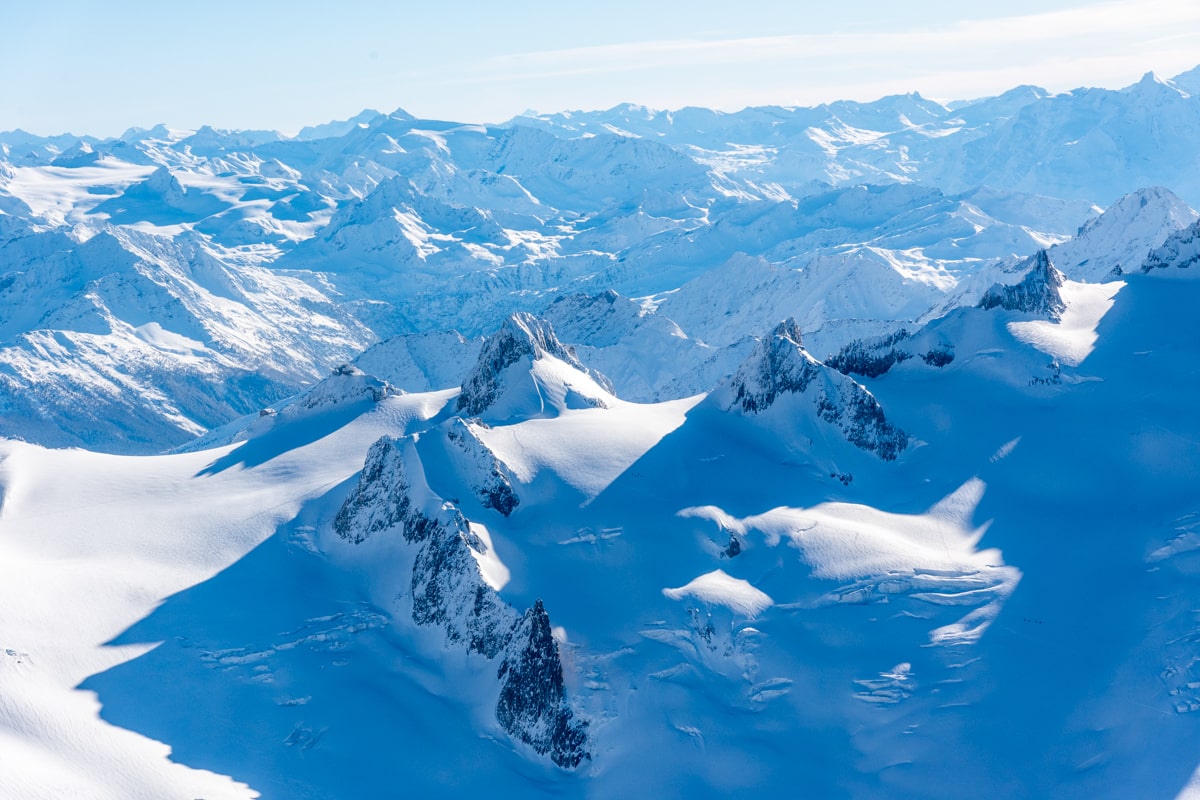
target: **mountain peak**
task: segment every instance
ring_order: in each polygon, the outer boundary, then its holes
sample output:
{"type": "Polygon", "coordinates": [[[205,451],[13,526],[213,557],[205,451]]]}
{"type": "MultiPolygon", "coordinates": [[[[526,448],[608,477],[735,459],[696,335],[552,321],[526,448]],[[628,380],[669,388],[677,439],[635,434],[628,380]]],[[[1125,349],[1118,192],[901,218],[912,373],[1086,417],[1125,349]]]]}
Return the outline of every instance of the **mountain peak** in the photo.
{"type": "Polygon", "coordinates": [[[140,184],[147,190],[166,199],[181,199],[185,191],[181,184],[167,166],[160,166],[140,184]]]}
{"type": "Polygon", "coordinates": [[[1066,307],[1060,292],[1065,277],[1051,262],[1047,252],[1044,248],[1028,260],[1029,268],[1021,281],[1013,285],[995,284],[984,295],[979,304],[979,308],[990,309],[999,307],[1007,310],[1047,315],[1053,321],[1058,321],[1066,307]]]}
{"type": "Polygon", "coordinates": [[[497,717],[505,729],[543,754],[548,754],[555,763],[564,768],[574,768],[590,756],[585,747],[587,743],[587,723],[576,720],[565,699],[563,675],[558,646],[553,636],[549,618],[541,599],[537,599],[514,626],[511,644],[498,670],[498,676],[502,681],[497,707],[497,717]]]}
{"type": "Polygon", "coordinates": [[[507,317],[502,323],[498,331],[485,344],[485,352],[491,343],[499,349],[508,348],[508,352],[518,352],[523,355],[527,354],[539,359],[547,354],[557,357],[581,369],[584,367],[578,361],[573,350],[560,342],[550,322],[526,312],[515,312],[507,317]]]}
{"type": "Polygon", "coordinates": [[[802,335],[801,330],[798,323],[794,317],[789,317],[781,322],[773,329],[769,335],[773,339],[782,339],[790,342],[798,348],[803,346],[802,335]]]}
{"type": "MultiPolygon", "coordinates": [[[[857,447],[874,453],[883,460],[894,460],[907,445],[907,434],[888,422],[879,403],[865,387],[812,357],[802,346],[799,325],[790,317],[776,326],[759,344],[733,376],[729,385],[728,409],[755,416],[765,414],[786,397],[802,397],[800,409],[791,404],[781,412],[785,428],[792,429],[796,423],[819,426],[822,422],[834,426],[847,441],[857,447]]],[[[788,438],[786,431],[778,430],[778,435],[788,438]]],[[[774,425],[782,418],[776,414],[774,425]]]]}
{"type": "MultiPolygon", "coordinates": [[[[496,405],[506,388],[506,373],[520,362],[528,361],[530,367],[544,360],[556,360],[579,378],[594,385],[587,388],[606,393],[611,391],[606,378],[589,372],[578,359],[573,349],[560,342],[549,322],[526,312],[516,312],[505,319],[499,330],[485,341],[475,366],[464,381],[456,405],[457,410],[468,415],[478,415],[496,405]]],[[[538,402],[543,413],[547,401],[552,405],[569,404],[572,386],[563,376],[556,376],[561,385],[547,396],[542,393],[543,381],[551,376],[534,377],[538,402]]],[[[603,400],[595,396],[584,397],[586,406],[604,405],[603,400]]]]}
{"type": "Polygon", "coordinates": [[[1151,250],[1161,245],[1170,234],[1191,224],[1198,218],[1197,213],[1172,191],[1161,186],[1150,186],[1125,195],[1099,215],[1080,227],[1074,238],[1050,248],[1053,261],[1069,279],[1079,281],[1100,282],[1140,267],[1151,250]]]}
{"type": "Polygon", "coordinates": [[[1192,69],[1174,76],[1170,79],[1172,84],[1186,92],[1192,96],[1200,95],[1200,65],[1192,69]]]}
{"type": "Polygon", "coordinates": [[[1186,92],[1182,90],[1171,81],[1162,78],[1152,71],[1147,71],[1138,82],[1128,87],[1123,92],[1145,94],[1149,93],[1177,95],[1186,96],[1186,92]]]}
{"type": "Polygon", "coordinates": [[[811,382],[819,376],[821,365],[802,348],[800,328],[794,318],[789,318],[779,324],[761,340],[757,348],[738,370],[733,379],[734,403],[747,413],[757,413],[771,406],[779,395],[789,393],[803,393],[811,382]]]}
{"type": "Polygon", "coordinates": [[[366,109],[345,120],[336,120],[321,124],[302,127],[294,139],[305,141],[333,138],[344,136],[359,128],[364,128],[385,115],[373,109],[366,109]]]}

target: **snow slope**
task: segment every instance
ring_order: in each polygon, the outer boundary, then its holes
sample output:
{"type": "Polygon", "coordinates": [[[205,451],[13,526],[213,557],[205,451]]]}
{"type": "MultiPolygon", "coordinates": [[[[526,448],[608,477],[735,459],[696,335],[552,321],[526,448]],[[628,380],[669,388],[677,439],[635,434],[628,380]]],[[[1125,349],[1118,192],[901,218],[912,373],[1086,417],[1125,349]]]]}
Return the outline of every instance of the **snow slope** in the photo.
{"type": "MultiPolygon", "coordinates": [[[[612,797],[632,792],[785,793],[797,785],[852,796],[983,796],[1173,796],[1191,780],[1194,755],[1190,542],[1199,431],[1189,409],[1196,332],[1189,329],[1196,284],[1137,274],[1103,288],[1112,295],[1093,324],[1096,345],[1075,364],[1061,358],[1053,380],[1038,380],[1046,358],[1017,334],[1038,313],[999,307],[961,309],[912,335],[913,342],[943,341],[955,354],[947,364],[907,358],[870,382],[886,414],[919,442],[892,461],[833,439],[811,453],[783,449],[748,416],[697,400],[644,406],[609,398],[609,406],[461,423],[456,391],[388,396],[353,389],[367,377],[349,370],[258,424],[238,446],[170,456],[129,458],[6,444],[0,522],[10,613],[4,623],[8,739],[32,754],[4,778],[13,792],[69,790],[82,796],[338,796],[389,791],[400,778],[415,792],[487,790],[507,795],[612,797]],[[538,727],[538,708],[566,708],[584,732],[587,757],[554,765],[538,727]],[[463,647],[449,632],[480,615],[478,601],[450,600],[470,588],[491,598],[498,646],[463,647]],[[479,488],[501,473],[520,503],[498,509],[479,488]],[[402,458],[404,479],[367,451],[381,437],[402,458]],[[179,692],[162,693],[153,678],[169,674],[179,692]],[[451,539],[428,532],[458,519],[451,539]],[[1182,329],[1155,323],[1168,313],[1182,329]]],[[[499,370],[501,397],[539,372],[536,359],[499,370]]],[[[1060,327],[1092,306],[1065,282],[1060,327]]],[[[587,374],[559,359],[558,378],[582,382],[587,374]]]]}
{"type": "MultiPolygon", "coordinates": [[[[320,420],[287,439],[288,452],[261,464],[248,464],[224,449],[179,456],[129,458],[69,450],[48,450],[12,441],[3,444],[2,587],[5,608],[2,730],[7,767],[0,779],[1,793],[15,797],[255,797],[246,784],[169,761],[170,748],[104,721],[93,693],[74,690],[88,677],[153,652],[161,639],[109,646],[124,630],[152,613],[165,598],[218,576],[272,536],[311,497],[344,480],[360,466],[363,448],[381,433],[402,430],[406,419],[426,413],[427,399],[405,400],[397,399],[342,431],[339,445],[315,437],[297,449],[303,438],[319,431],[320,420]],[[182,508],[200,512],[183,519],[182,508]]],[[[172,681],[171,702],[183,704],[198,699],[172,681]]]]}

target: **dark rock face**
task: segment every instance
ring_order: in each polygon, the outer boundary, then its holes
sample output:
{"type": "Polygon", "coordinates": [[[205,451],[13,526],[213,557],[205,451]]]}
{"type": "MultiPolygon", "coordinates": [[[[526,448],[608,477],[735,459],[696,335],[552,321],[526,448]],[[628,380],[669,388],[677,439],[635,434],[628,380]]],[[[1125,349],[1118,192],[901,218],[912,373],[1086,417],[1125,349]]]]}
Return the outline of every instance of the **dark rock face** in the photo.
{"type": "Polygon", "coordinates": [[[497,676],[501,683],[496,709],[497,719],[508,733],[564,768],[574,768],[587,758],[587,721],[576,720],[565,695],[562,667],[546,611],[540,600],[521,616],[483,579],[473,553],[487,553],[487,545],[471,530],[470,523],[452,503],[443,503],[438,514],[431,516],[414,504],[404,462],[404,441],[385,436],[372,445],[357,485],[338,511],[333,524],[338,535],[356,545],[393,529],[417,548],[411,577],[412,619],[415,624],[443,630],[445,641],[491,660],[503,656],[497,676]]]}
{"type": "Polygon", "coordinates": [[[837,354],[824,362],[829,366],[847,375],[858,375],[869,378],[876,378],[886,373],[896,364],[911,358],[911,353],[895,347],[909,337],[904,329],[869,344],[861,340],[854,341],[847,345],[837,354]]]}
{"type": "Polygon", "coordinates": [[[401,442],[391,437],[382,437],[371,446],[357,485],[338,511],[333,524],[335,532],[343,538],[357,544],[382,531],[399,526],[407,540],[414,541],[412,535],[421,533],[416,526],[409,527],[411,503],[402,461],[401,442]]]}
{"type": "Polygon", "coordinates": [[[496,710],[498,720],[506,730],[541,754],[547,754],[559,766],[573,768],[590,756],[585,747],[587,740],[587,722],[574,720],[572,711],[565,705],[562,670],[557,644],[552,637],[549,621],[541,600],[537,600],[513,629],[511,645],[498,670],[502,684],[496,710]]]}
{"type": "MultiPolygon", "coordinates": [[[[500,394],[502,376],[505,369],[527,356],[534,360],[544,355],[554,356],[584,372],[588,371],[579,361],[573,349],[562,344],[558,339],[550,323],[522,311],[507,318],[498,332],[485,341],[475,366],[464,382],[456,403],[457,410],[467,415],[479,415],[492,405],[500,394]]],[[[589,372],[603,387],[611,390],[611,384],[601,376],[589,372]]]]}
{"type": "Polygon", "coordinates": [[[411,585],[413,601],[412,619],[419,625],[436,625],[444,629],[447,642],[464,645],[468,650],[494,659],[507,642],[514,612],[482,579],[469,548],[483,550],[483,544],[470,531],[460,514],[454,521],[464,524],[451,526],[435,523],[428,527],[429,538],[418,553],[414,564],[411,585]]]}
{"type": "Polygon", "coordinates": [[[1057,322],[1066,308],[1060,292],[1065,277],[1053,265],[1044,249],[1030,259],[1030,268],[1021,282],[1011,285],[997,284],[987,291],[978,305],[982,309],[1002,308],[1008,310],[1044,315],[1057,322]]]}
{"type": "Polygon", "coordinates": [[[799,330],[794,319],[789,319],[775,328],[737,372],[732,380],[733,407],[750,414],[758,414],[771,407],[780,395],[808,393],[811,385],[816,387],[812,392],[816,413],[820,419],[839,428],[849,442],[862,449],[873,452],[883,460],[894,460],[907,445],[908,435],[888,422],[879,403],[863,386],[816,360],[803,349],[799,330]]]}
{"type": "Polygon", "coordinates": [[[1158,269],[1174,268],[1186,269],[1200,264],[1200,220],[1191,225],[1170,235],[1161,246],[1150,252],[1141,269],[1146,274],[1158,269]]]}
{"type": "Polygon", "coordinates": [[[839,427],[849,442],[862,449],[875,452],[884,461],[895,460],[907,445],[908,435],[888,422],[881,406],[875,398],[861,386],[853,384],[858,390],[840,396],[840,402],[823,393],[818,402],[818,409],[822,419],[839,427]]]}
{"type": "Polygon", "coordinates": [[[803,350],[800,328],[793,317],[777,325],[763,341],[755,353],[738,371],[734,378],[735,401],[745,412],[756,413],[771,406],[778,395],[786,393],[804,393],[811,381],[820,375],[820,365],[803,350]]]}
{"type": "Polygon", "coordinates": [[[502,649],[516,614],[483,580],[470,550],[485,554],[486,546],[471,530],[468,522],[457,509],[446,503],[438,520],[430,517],[414,506],[410,498],[411,487],[403,464],[402,442],[385,436],[371,447],[357,487],[346,500],[333,521],[336,533],[357,545],[373,535],[394,528],[409,542],[420,545],[414,563],[411,585],[413,601],[412,620],[419,625],[437,625],[444,630],[447,642],[460,644],[491,659],[502,649]]]}
{"type": "Polygon", "coordinates": [[[955,355],[953,347],[943,344],[932,348],[922,355],[922,359],[927,365],[938,368],[945,366],[953,362],[955,355]]]}
{"type": "Polygon", "coordinates": [[[451,423],[446,433],[448,440],[458,446],[468,458],[468,466],[475,473],[470,480],[483,507],[493,509],[506,517],[510,516],[519,504],[520,500],[504,467],[476,435],[471,425],[456,417],[451,423]]]}
{"type": "Polygon", "coordinates": [[[513,490],[506,478],[503,482],[481,490],[482,503],[486,508],[491,508],[506,517],[510,515],[519,503],[519,498],[513,490]]]}

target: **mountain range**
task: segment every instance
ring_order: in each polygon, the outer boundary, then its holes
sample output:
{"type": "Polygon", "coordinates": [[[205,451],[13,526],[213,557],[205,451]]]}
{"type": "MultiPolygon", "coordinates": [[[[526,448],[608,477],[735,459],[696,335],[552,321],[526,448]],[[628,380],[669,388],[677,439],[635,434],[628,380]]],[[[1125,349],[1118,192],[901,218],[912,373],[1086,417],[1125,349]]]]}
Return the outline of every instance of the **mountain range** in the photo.
{"type": "Polygon", "coordinates": [[[1113,90],[1016,88],[997,97],[945,105],[915,94],[805,108],[657,111],[640,107],[519,117],[494,126],[368,112],[299,132],[138,129],[111,139],[0,132],[0,603],[0,794],[16,797],[364,797],[489,792],[503,796],[658,796],[1151,797],[1200,797],[1196,622],[1200,424],[1192,410],[1200,356],[1199,71],[1113,90]]]}

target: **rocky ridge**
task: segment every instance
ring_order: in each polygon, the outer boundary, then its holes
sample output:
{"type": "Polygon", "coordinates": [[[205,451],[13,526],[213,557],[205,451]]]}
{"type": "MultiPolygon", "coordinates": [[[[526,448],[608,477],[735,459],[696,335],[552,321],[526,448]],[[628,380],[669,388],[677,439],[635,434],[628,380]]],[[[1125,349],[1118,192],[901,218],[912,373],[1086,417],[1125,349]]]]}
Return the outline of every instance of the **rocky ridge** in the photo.
{"type": "Polygon", "coordinates": [[[1047,252],[1042,249],[1028,261],[1029,268],[1020,282],[1010,285],[998,284],[989,289],[980,300],[979,307],[983,309],[1002,308],[1006,310],[1040,315],[1056,322],[1060,320],[1066,307],[1061,294],[1064,276],[1051,262],[1047,252]]]}
{"type": "MultiPolygon", "coordinates": [[[[559,360],[568,366],[588,375],[611,394],[611,384],[601,375],[590,371],[578,360],[573,349],[561,343],[549,323],[525,312],[516,312],[506,319],[498,331],[485,341],[475,366],[463,381],[462,388],[455,405],[457,411],[465,415],[478,416],[495,404],[503,389],[505,372],[523,359],[533,362],[548,356],[559,360]]],[[[594,405],[602,405],[603,401],[596,398],[587,398],[594,405]]]]}
{"type": "Polygon", "coordinates": [[[801,396],[809,398],[813,410],[821,421],[836,427],[844,438],[856,447],[873,453],[885,461],[895,460],[907,445],[908,435],[889,423],[880,404],[865,387],[815,359],[804,350],[799,326],[793,318],[777,325],[760,343],[758,348],[730,379],[728,387],[728,409],[752,416],[764,413],[785,396],[801,396]]]}
{"type": "Polygon", "coordinates": [[[340,538],[357,545],[373,537],[397,534],[416,549],[409,588],[412,599],[411,619],[416,625],[441,630],[447,646],[461,648],[490,660],[499,658],[496,718],[506,732],[563,768],[574,768],[589,757],[586,719],[577,719],[565,694],[559,649],[550,632],[548,616],[540,600],[522,615],[505,602],[482,575],[476,558],[488,553],[488,547],[454,503],[442,502],[432,516],[414,500],[414,488],[405,471],[404,441],[384,436],[371,447],[357,483],[336,514],[332,527],[340,538]]]}

